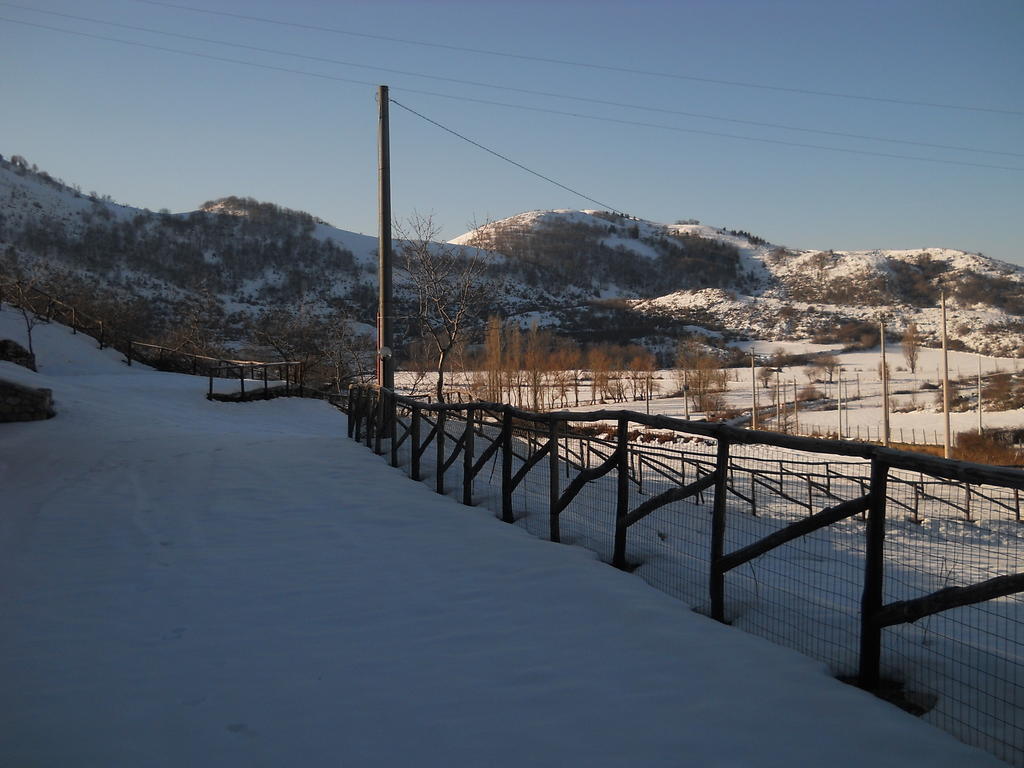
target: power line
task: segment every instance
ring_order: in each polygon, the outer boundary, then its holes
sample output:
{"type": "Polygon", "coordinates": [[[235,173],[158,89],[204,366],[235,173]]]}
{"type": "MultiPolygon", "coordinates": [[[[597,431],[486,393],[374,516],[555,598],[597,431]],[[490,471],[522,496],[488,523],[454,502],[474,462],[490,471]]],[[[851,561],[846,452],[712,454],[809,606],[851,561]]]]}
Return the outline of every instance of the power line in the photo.
{"type": "Polygon", "coordinates": [[[584,194],[505,156],[414,110],[391,98],[390,103],[418,117],[490,154],[556,186],[614,213],[624,213],[609,205],[584,194]]]}
{"type": "Polygon", "coordinates": [[[376,87],[377,83],[312,72],[291,68],[264,64],[226,57],[189,51],[90,33],[65,29],[29,22],[0,17],[0,21],[4,21],[56,32],[137,47],[216,61],[243,65],[268,70],[301,75],[340,82],[376,87]]]}
{"type": "MultiPolygon", "coordinates": [[[[472,103],[477,103],[612,123],[652,128],[731,139],[859,155],[1016,172],[1022,172],[1024,168],[950,160],[836,147],[740,135],[584,114],[501,102],[401,87],[393,90],[472,103]]],[[[263,64],[234,58],[201,53],[84,32],[59,28],[36,23],[0,17],[1,21],[82,37],[210,60],[311,77],[338,82],[376,87],[377,83],[280,66],[263,64]]]]}
{"type": "Polygon", "coordinates": [[[1019,116],[1024,116],[1024,110],[1018,110],[923,101],[782,86],[674,73],[514,53],[360,32],[334,27],[298,23],[252,15],[213,10],[155,0],[134,0],[139,3],[193,12],[329,33],[453,51],[544,63],[712,84],[823,97],[847,99],[902,105],[1019,116]]]}
{"type": "Polygon", "coordinates": [[[392,90],[454,100],[537,112],[624,125],[651,128],[744,141],[764,143],[786,146],[868,156],[998,170],[1022,172],[1024,168],[897,154],[812,144],[776,139],[740,135],[654,123],[591,115],[580,113],[506,103],[502,102],[398,87],[394,87],[392,90]]]}
{"type": "MultiPolygon", "coordinates": [[[[814,128],[730,117],[567,94],[530,89],[458,78],[446,77],[385,67],[258,46],[122,23],[78,15],[40,9],[0,0],[0,5],[53,16],[193,41],[291,57],[312,61],[451,83],[544,97],[563,99],[636,110],[738,124],[830,136],[899,144],[926,148],[979,153],[1012,157],[1024,157],[1024,153],[951,145],[814,128]]],[[[665,126],[635,123],[652,127],[670,128],[665,126]]],[[[627,125],[631,121],[616,121],[627,125]]],[[[589,115],[587,119],[599,119],[589,115]]]]}

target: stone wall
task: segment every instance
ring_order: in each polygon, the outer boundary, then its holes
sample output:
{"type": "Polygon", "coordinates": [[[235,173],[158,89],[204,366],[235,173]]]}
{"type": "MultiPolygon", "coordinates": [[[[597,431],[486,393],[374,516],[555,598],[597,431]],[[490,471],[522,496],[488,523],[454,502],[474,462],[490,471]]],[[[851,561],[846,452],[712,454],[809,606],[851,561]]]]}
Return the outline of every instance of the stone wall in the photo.
{"type": "Polygon", "coordinates": [[[56,415],[53,405],[52,390],[48,389],[36,389],[20,385],[12,382],[0,380],[0,422],[26,421],[47,419],[56,415]]]}

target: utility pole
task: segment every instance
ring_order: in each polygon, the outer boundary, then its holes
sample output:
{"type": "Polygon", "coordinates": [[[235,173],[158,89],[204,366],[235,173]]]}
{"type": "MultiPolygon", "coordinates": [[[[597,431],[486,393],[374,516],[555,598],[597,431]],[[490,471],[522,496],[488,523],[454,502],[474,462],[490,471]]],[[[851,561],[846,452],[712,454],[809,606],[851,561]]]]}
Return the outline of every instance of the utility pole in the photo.
{"type": "Polygon", "coordinates": [[[758,419],[757,386],[755,366],[755,354],[752,348],[750,353],[751,361],[751,371],[752,393],[752,429],[758,430],[758,419]]]}
{"type": "MultiPolygon", "coordinates": [[[[685,366],[683,369],[683,389],[684,411],[684,419],[688,421],[690,417],[688,397],[689,399],[688,370],[685,366]]],[[[684,366],[689,364],[684,362],[684,366]]]]}
{"type": "Polygon", "coordinates": [[[797,383],[795,379],[792,380],[794,397],[793,402],[794,434],[800,434],[799,422],[798,403],[797,383]]]}
{"type": "Polygon", "coordinates": [[[982,377],[981,358],[979,354],[977,357],[977,406],[978,428],[979,436],[983,434],[982,413],[982,377]]]}
{"type": "Polygon", "coordinates": [[[785,418],[783,412],[782,396],[780,392],[780,378],[781,368],[775,368],[775,413],[777,425],[775,430],[785,432],[785,418]]]}
{"type": "Polygon", "coordinates": [[[379,241],[378,248],[379,260],[378,269],[379,291],[377,350],[377,385],[390,390],[394,390],[393,323],[392,294],[392,249],[389,130],[389,86],[381,85],[378,89],[378,154],[379,158],[378,179],[379,241]]]}
{"type": "Polygon", "coordinates": [[[838,429],[838,439],[843,439],[842,403],[842,367],[838,365],[837,370],[837,387],[836,385],[837,401],[838,429]]]}
{"type": "Polygon", "coordinates": [[[885,324],[883,321],[880,325],[881,361],[882,397],[883,419],[883,445],[887,447],[890,445],[889,390],[889,383],[888,370],[886,357],[885,324]]]}
{"type": "Polygon", "coordinates": [[[941,302],[942,322],[941,326],[942,336],[942,363],[943,381],[942,387],[943,395],[944,435],[944,458],[951,458],[950,402],[948,364],[947,327],[945,291],[941,295],[941,302]]]}

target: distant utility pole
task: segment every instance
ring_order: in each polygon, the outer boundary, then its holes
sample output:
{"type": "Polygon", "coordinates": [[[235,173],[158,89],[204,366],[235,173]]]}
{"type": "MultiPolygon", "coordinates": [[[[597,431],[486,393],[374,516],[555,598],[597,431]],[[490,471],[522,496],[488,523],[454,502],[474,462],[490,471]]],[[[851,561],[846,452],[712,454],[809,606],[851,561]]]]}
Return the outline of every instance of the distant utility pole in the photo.
{"type": "Polygon", "coordinates": [[[983,433],[982,410],[982,375],[981,358],[979,354],[977,357],[977,408],[978,430],[979,436],[983,433]]]}
{"type": "Polygon", "coordinates": [[[751,425],[754,430],[758,430],[758,419],[757,386],[755,364],[755,354],[752,347],[750,354],[751,360],[752,403],[752,421],[751,425]]]}
{"type": "Polygon", "coordinates": [[[381,85],[378,89],[378,152],[379,158],[378,183],[379,237],[378,251],[379,257],[378,273],[379,285],[379,301],[377,323],[377,377],[378,385],[390,390],[394,389],[393,320],[392,297],[392,254],[390,171],[389,126],[389,86],[381,85]]]}
{"type": "Polygon", "coordinates": [[[794,397],[793,404],[794,434],[800,434],[798,404],[797,381],[794,379],[792,380],[794,397]]]}
{"type": "Polygon", "coordinates": [[[838,439],[843,439],[843,425],[842,402],[842,367],[838,365],[837,370],[837,387],[836,385],[837,403],[838,429],[838,439]]]}
{"type": "Polygon", "coordinates": [[[885,322],[881,322],[880,327],[881,370],[882,390],[883,430],[883,445],[887,447],[890,445],[889,384],[888,368],[886,358],[885,322]]]}
{"type": "Polygon", "coordinates": [[[942,381],[944,428],[944,458],[950,458],[951,450],[950,409],[950,403],[947,334],[946,301],[944,290],[941,294],[941,305],[942,321],[941,325],[942,337],[942,381]]]}

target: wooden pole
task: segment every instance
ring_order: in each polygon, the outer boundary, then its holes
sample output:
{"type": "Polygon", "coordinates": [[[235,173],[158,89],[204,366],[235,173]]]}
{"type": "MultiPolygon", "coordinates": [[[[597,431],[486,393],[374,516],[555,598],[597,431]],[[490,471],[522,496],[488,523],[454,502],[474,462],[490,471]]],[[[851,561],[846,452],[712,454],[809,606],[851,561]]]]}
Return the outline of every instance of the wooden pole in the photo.
{"type": "Polygon", "coordinates": [[[394,362],[392,340],[393,311],[392,306],[392,250],[389,127],[389,86],[381,85],[378,89],[378,143],[379,157],[378,180],[378,207],[379,211],[378,266],[379,290],[377,356],[378,385],[386,389],[394,391],[394,362]]]}
{"type": "Polygon", "coordinates": [[[880,673],[881,649],[881,626],[876,616],[883,606],[884,566],[884,548],[888,467],[876,456],[872,460],[866,540],[864,587],[861,608],[861,631],[859,684],[866,689],[872,690],[878,687],[880,673]]]}
{"type": "Polygon", "coordinates": [[[751,425],[754,430],[758,430],[758,413],[756,372],[755,355],[753,349],[751,349],[751,371],[752,393],[752,420],[751,425]]]}
{"type": "Polygon", "coordinates": [[[838,378],[836,387],[837,397],[838,433],[837,438],[841,440],[843,436],[842,407],[842,366],[837,366],[837,376],[838,378]]]}
{"type": "MultiPolygon", "coordinates": [[[[683,388],[684,410],[684,418],[688,421],[690,417],[689,406],[688,396],[689,398],[688,388],[688,371],[686,367],[683,368],[683,388]]],[[[684,366],[687,364],[684,360],[684,366]]]]}
{"type": "Polygon", "coordinates": [[[943,377],[942,381],[943,403],[944,433],[944,440],[943,445],[945,458],[950,458],[951,450],[950,405],[948,362],[947,326],[945,291],[941,295],[941,302],[942,322],[941,326],[942,338],[942,361],[943,377]]]}
{"type": "Polygon", "coordinates": [[[983,433],[982,412],[982,379],[981,358],[979,354],[977,357],[977,410],[978,430],[979,436],[983,433]]]}
{"type": "Polygon", "coordinates": [[[438,411],[436,415],[436,432],[435,436],[436,458],[436,492],[443,495],[445,491],[444,477],[445,471],[445,431],[446,411],[438,411]]]}
{"type": "Polygon", "coordinates": [[[503,521],[507,523],[514,523],[514,517],[512,506],[512,463],[513,459],[512,440],[512,420],[511,409],[507,407],[503,410],[502,429],[501,435],[502,447],[501,512],[503,521]]]}
{"type": "Polygon", "coordinates": [[[617,568],[626,569],[626,560],[625,556],[627,527],[624,520],[628,514],[629,494],[629,473],[628,418],[619,418],[618,423],[617,448],[617,484],[616,527],[612,565],[617,568]]]}
{"type": "Polygon", "coordinates": [[[411,432],[410,436],[411,444],[411,464],[410,475],[412,480],[419,481],[421,477],[420,468],[420,449],[421,417],[420,413],[421,409],[418,405],[414,404],[411,407],[410,428],[411,432]]]}
{"type": "Polygon", "coordinates": [[[722,437],[718,437],[715,477],[715,492],[712,513],[709,590],[711,603],[711,618],[724,623],[724,573],[721,569],[719,562],[724,552],[727,477],[729,458],[729,442],[722,437]]]}
{"type": "Polygon", "coordinates": [[[887,447],[890,445],[890,417],[889,388],[888,369],[886,359],[885,325],[883,321],[880,325],[881,357],[881,370],[883,410],[883,445],[887,447]]]}
{"type": "Polygon", "coordinates": [[[794,397],[793,402],[794,434],[800,434],[798,406],[798,400],[797,383],[795,379],[792,381],[794,397]]]}
{"type": "Polygon", "coordinates": [[[474,443],[475,435],[474,426],[475,408],[469,407],[466,412],[466,421],[464,438],[463,459],[463,505],[472,506],[473,482],[473,475],[472,471],[475,456],[474,443]]]}
{"type": "Polygon", "coordinates": [[[560,529],[556,512],[560,494],[560,483],[558,471],[559,467],[559,453],[558,432],[559,424],[558,420],[552,420],[549,425],[549,442],[550,446],[549,455],[549,537],[552,542],[560,543],[560,529]]]}

